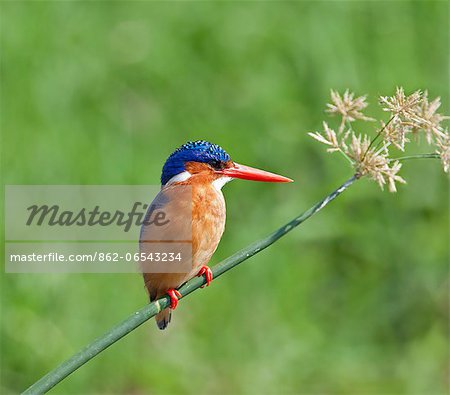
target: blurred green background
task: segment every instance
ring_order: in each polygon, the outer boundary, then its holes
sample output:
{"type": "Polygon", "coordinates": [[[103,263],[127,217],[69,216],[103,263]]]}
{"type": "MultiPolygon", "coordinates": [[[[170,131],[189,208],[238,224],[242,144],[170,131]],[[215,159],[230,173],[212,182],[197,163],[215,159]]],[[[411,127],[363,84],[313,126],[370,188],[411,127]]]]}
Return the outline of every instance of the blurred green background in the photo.
{"type": "MultiPolygon", "coordinates": [[[[4,184],[157,184],[163,162],[173,149],[189,139],[207,139],[223,146],[235,160],[292,177],[297,182],[285,186],[234,181],[224,188],[228,209],[227,229],[212,263],[216,263],[314,204],[352,174],[343,158],[327,154],[322,145],[309,138],[305,132],[320,129],[330,88],[368,94],[372,105],[379,94],[390,95],[399,84],[409,91],[424,87],[443,100],[443,111],[449,114],[448,47],[448,3],[434,1],[344,2],[1,2],[1,117],[4,184]]],[[[151,320],[82,368],[51,392],[58,394],[435,394],[448,393],[448,348],[449,250],[448,181],[437,160],[407,162],[402,172],[408,183],[395,194],[380,191],[374,183],[363,179],[327,208],[284,239],[180,304],[168,330],[161,332],[151,320]]],[[[36,275],[3,274],[1,323],[2,333],[1,393],[19,392],[67,357],[147,302],[140,275],[40,274],[36,275]]],[[[430,152],[425,143],[417,151],[430,152]]],[[[371,114],[380,115],[375,105],[371,114]]]]}

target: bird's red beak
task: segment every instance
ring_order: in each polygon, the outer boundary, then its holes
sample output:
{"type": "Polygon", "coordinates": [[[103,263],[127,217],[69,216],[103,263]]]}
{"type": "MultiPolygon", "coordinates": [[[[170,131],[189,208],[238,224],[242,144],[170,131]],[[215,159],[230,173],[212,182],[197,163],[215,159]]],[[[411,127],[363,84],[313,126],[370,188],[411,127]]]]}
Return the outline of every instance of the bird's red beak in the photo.
{"type": "Polygon", "coordinates": [[[289,178],[279,175],[265,171],[250,167],[235,163],[233,167],[223,169],[221,172],[225,176],[247,180],[259,181],[268,182],[293,182],[293,180],[289,178]]]}

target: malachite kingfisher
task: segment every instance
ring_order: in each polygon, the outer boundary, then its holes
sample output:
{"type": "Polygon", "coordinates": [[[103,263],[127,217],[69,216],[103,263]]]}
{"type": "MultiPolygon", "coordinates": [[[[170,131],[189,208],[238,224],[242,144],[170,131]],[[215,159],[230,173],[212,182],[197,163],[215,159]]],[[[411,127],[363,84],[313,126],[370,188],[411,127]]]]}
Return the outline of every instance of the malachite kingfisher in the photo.
{"type": "MultiPolygon", "coordinates": [[[[172,218],[165,227],[164,235],[182,233],[190,235],[191,253],[187,270],[174,271],[167,261],[167,270],[147,270],[143,271],[144,282],[151,302],[167,294],[171,299],[170,307],[159,312],[155,317],[159,329],[165,329],[170,322],[172,310],[176,308],[181,295],[176,289],[194,276],[205,276],[207,286],[213,278],[211,269],[207,265],[216,249],[224,231],[226,216],[225,202],[221,189],[227,182],[236,179],[270,182],[292,182],[290,178],[242,165],[232,161],[228,153],[218,145],[201,140],[200,141],[188,142],[177,149],[170,155],[163,166],[161,178],[161,191],[148,208],[154,213],[155,207],[168,213],[168,218],[172,218]],[[179,193],[181,187],[189,187],[189,194],[179,193]]],[[[142,224],[140,239],[140,256],[154,252],[155,247],[154,238],[161,240],[161,231],[155,233],[155,225],[142,224]]]]}

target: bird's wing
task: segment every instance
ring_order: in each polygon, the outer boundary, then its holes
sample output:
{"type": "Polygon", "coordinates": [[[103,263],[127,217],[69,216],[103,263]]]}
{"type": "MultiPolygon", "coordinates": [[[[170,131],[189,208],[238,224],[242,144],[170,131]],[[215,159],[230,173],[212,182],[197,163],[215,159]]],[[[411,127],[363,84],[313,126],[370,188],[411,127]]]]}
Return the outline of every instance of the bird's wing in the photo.
{"type": "Polygon", "coordinates": [[[141,229],[140,238],[140,253],[147,257],[160,253],[158,261],[145,260],[145,266],[141,260],[145,284],[152,300],[166,293],[169,288],[176,288],[184,282],[192,269],[192,196],[190,187],[182,185],[175,185],[163,189],[156,197],[148,209],[145,222],[141,229]],[[180,253],[181,260],[171,261],[169,257],[180,253]],[[169,260],[161,260],[162,255],[169,260]],[[161,218],[157,222],[156,218],[161,218]]]}

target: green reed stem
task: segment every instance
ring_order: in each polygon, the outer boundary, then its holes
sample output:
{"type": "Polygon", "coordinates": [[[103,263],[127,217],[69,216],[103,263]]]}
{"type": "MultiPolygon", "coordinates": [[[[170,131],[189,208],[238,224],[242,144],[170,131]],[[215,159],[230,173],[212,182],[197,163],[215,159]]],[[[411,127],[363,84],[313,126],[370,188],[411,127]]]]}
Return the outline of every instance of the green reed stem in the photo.
{"type": "MultiPolygon", "coordinates": [[[[159,312],[170,305],[170,297],[166,296],[149,304],[134,313],[89,344],[40,379],[23,392],[23,394],[44,394],[72,373],[97,355],[154,316],[159,312]]],[[[215,279],[236,266],[268,247],[323,208],[353,184],[359,177],[354,175],[339,187],[312,207],[272,233],[237,252],[211,268],[215,279]]],[[[178,289],[184,297],[198,289],[205,284],[205,277],[195,277],[178,289]]]]}
{"type": "Polygon", "coordinates": [[[417,159],[426,159],[431,158],[436,159],[440,159],[440,155],[436,153],[428,153],[424,154],[420,154],[416,155],[406,156],[395,158],[390,159],[390,161],[399,160],[399,161],[417,159]]]}

